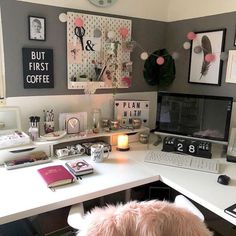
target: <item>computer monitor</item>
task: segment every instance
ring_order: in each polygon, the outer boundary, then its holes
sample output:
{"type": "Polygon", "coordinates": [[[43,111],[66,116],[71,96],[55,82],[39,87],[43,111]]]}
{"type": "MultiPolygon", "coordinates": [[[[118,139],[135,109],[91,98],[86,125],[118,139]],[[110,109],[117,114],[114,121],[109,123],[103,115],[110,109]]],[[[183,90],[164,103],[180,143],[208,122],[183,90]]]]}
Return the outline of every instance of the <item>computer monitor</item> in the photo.
{"type": "Polygon", "coordinates": [[[156,125],[155,133],[187,137],[195,139],[206,140],[219,143],[226,144],[228,143],[229,130],[232,110],[233,101],[233,97],[211,96],[207,95],[185,94],[181,93],[159,92],[158,93],[156,125]]]}

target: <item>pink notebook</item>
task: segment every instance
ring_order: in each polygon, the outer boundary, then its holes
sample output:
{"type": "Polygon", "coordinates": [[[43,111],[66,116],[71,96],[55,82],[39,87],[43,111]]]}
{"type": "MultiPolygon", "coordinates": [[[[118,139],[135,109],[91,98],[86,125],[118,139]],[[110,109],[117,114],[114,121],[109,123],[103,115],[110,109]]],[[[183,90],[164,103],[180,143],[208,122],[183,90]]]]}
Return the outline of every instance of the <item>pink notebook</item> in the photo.
{"type": "Polygon", "coordinates": [[[40,174],[46,183],[48,187],[54,187],[63,185],[74,182],[75,178],[74,177],[64,166],[60,165],[52,165],[54,166],[43,167],[45,168],[38,169],[39,174],[40,174]]]}

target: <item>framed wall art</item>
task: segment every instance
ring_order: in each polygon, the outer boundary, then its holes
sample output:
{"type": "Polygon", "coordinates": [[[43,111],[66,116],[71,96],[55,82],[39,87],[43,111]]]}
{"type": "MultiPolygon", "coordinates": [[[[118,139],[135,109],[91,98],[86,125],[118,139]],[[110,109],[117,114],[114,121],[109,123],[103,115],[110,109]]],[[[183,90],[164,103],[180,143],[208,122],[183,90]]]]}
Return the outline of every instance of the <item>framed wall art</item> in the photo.
{"type": "Polygon", "coordinates": [[[44,17],[30,16],[28,17],[29,35],[29,39],[32,40],[45,41],[46,39],[46,19],[44,17]]]}
{"type": "Polygon", "coordinates": [[[223,61],[221,61],[220,57],[221,53],[224,49],[224,46],[226,29],[220,29],[218,30],[214,30],[203,32],[196,32],[196,37],[191,43],[191,53],[189,67],[189,75],[188,82],[191,83],[203,84],[212,85],[216,85],[221,86],[221,77],[223,61]]]}
{"type": "Polygon", "coordinates": [[[29,89],[36,88],[34,89],[42,88],[40,89],[47,88],[54,88],[54,76],[53,55],[53,49],[43,48],[22,48],[23,70],[23,74],[24,88],[29,89]]]}
{"type": "Polygon", "coordinates": [[[224,82],[232,83],[236,83],[236,50],[229,50],[228,60],[227,64],[226,77],[226,81],[224,82]]]}

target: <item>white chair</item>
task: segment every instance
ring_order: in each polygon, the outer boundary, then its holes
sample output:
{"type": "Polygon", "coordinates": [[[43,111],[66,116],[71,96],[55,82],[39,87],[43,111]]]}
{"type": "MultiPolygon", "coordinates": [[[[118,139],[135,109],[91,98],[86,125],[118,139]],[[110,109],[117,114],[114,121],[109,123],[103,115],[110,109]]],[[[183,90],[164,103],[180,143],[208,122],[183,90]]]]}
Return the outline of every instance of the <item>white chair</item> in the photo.
{"type": "Polygon", "coordinates": [[[182,195],[177,195],[174,202],[176,206],[181,207],[187,210],[188,210],[197,216],[203,221],[205,220],[204,216],[198,208],[189,200],[184,196],[182,195]]]}
{"type": "MultiPolygon", "coordinates": [[[[83,203],[72,205],[68,215],[67,221],[70,226],[75,229],[79,229],[80,228],[79,225],[84,215],[84,208],[83,203]]],[[[203,221],[204,221],[204,216],[198,208],[189,200],[184,196],[182,195],[177,195],[174,202],[177,207],[180,207],[190,211],[191,212],[196,215],[203,221]]]]}
{"type": "Polygon", "coordinates": [[[69,225],[70,226],[75,229],[79,230],[80,226],[80,222],[82,222],[84,214],[84,208],[83,203],[78,203],[80,204],[76,204],[72,206],[71,207],[71,208],[68,215],[67,221],[69,225]]]}

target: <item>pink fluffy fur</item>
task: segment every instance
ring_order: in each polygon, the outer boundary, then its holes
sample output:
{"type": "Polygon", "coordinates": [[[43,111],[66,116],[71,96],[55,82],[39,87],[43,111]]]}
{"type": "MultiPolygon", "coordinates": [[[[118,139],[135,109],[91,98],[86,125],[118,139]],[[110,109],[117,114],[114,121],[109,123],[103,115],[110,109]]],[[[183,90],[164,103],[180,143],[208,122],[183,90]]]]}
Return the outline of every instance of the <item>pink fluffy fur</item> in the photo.
{"type": "Polygon", "coordinates": [[[86,214],[82,222],[78,236],[211,236],[213,235],[199,218],[188,211],[184,209],[176,207],[174,204],[166,202],[152,200],[154,201],[139,202],[133,201],[122,205],[122,204],[115,206],[109,205],[103,208],[94,208],[91,212],[86,214]]]}

